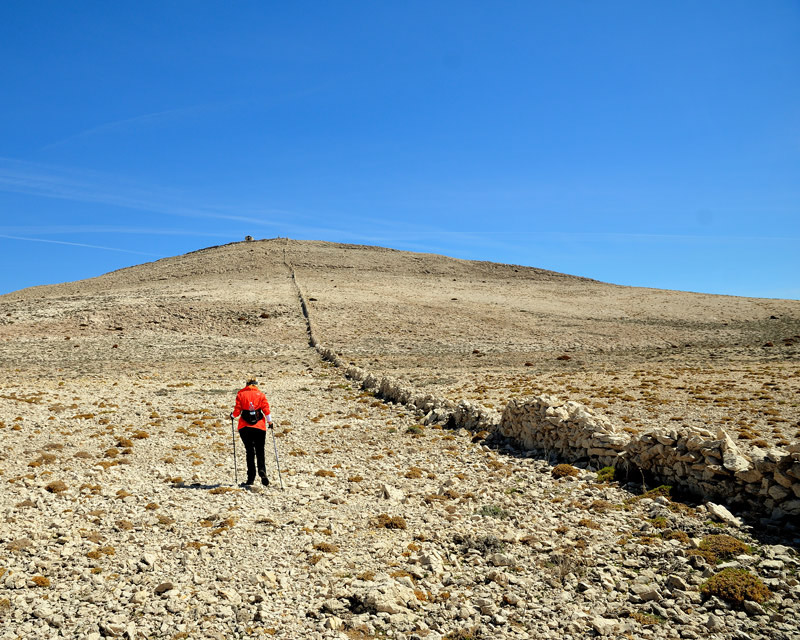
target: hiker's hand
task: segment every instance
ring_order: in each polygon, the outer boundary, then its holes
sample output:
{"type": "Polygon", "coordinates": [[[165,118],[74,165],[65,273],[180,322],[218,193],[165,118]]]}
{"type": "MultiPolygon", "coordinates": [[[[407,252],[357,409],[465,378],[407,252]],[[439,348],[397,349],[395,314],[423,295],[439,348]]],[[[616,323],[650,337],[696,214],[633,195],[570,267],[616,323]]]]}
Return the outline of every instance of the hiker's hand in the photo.
{"type": "Polygon", "coordinates": [[[232,412],[230,415],[230,419],[233,420],[234,418],[234,416],[232,412]]]}
{"type": "Polygon", "coordinates": [[[268,422],[268,425],[270,429],[274,429],[274,423],[270,422],[269,424],[268,422]]]}

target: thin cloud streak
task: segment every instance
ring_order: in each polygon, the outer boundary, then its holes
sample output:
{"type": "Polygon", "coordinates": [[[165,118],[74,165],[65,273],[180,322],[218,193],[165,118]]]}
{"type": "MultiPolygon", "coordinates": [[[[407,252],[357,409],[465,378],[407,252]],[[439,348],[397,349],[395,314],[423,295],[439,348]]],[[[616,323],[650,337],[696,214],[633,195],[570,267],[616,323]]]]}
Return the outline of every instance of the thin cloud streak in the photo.
{"type": "Polygon", "coordinates": [[[24,237],[0,234],[0,238],[10,239],[12,240],[33,242],[55,244],[111,251],[141,255],[149,257],[163,257],[158,254],[155,254],[120,248],[104,246],[56,240],[49,239],[24,237]]]}
{"type": "MultiPolygon", "coordinates": [[[[127,183],[109,184],[110,178],[96,173],[86,172],[82,174],[61,170],[61,176],[52,168],[0,158],[0,162],[12,167],[0,165],[0,191],[71,201],[104,204],[123,208],[188,218],[223,220],[270,227],[280,226],[282,222],[226,213],[219,207],[203,207],[184,204],[186,198],[184,194],[133,185],[127,183]]],[[[289,211],[264,209],[263,214],[282,216],[295,216],[289,211]]]]}
{"type": "Polygon", "coordinates": [[[84,130],[43,146],[42,151],[50,150],[68,144],[77,140],[83,139],[127,129],[139,125],[151,124],[170,120],[178,117],[211,110],[212,105],[201,105],[197,106],[172,109],[139,115],[102,124],[84,130]]]}
{"type": "Polygon", "coordinates": [[[86,233],[91,234],[113,234],[136,235],[208,237],[221,239],[238,237],[228,231],[220,232],[177,229],[109,226],[95,225],[52,225],[44,227],[32,227],[28,226],[14,227],[0,227],[0,235],[4,234],[32,236],[43,236],[86,233]]]}

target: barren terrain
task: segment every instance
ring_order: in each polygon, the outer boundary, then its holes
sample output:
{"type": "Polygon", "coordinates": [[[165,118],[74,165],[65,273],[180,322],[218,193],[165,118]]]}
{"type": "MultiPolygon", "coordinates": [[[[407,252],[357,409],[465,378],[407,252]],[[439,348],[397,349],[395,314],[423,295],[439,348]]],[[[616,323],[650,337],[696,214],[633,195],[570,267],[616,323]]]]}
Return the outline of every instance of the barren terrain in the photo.
{"type": "MultiPolygon", "coordinates": [[[[296,287],[304,292],[314,333],[349,362],[451,400],[471,399],[501,411],[510,398],[545,393],[584,402],[632,432],[672,423],[725,427],[742,447],[785,448],[800,441],[800,303],[621,287],[540,270],[365,247],[276,239],[217,247],[73,283],[28,289],[0,297],[0,638],[125,636],[131,638],[225,637],[394,638],[798,638],[797,530],[755,521],[739,527],[714,521],[705,505],[676,503],[658,492],[641,497],[641,487],[604,482],[585,467],[556,478],[552,461],[436,425],[423,428],[415,412],[364,393],[312,350],[296,287]],[[274,409],[281,478],[267,437],[272,487],[256,492],[235,487],[229,414],[236,391],[251,374],[258,377],[274,409]],[[770,595],[733,602],[703,585],[726,568],[759,577],[770,595]],[[736,552],[708,555],[722,541],[736,552]]],[[[237,441],[239,481],[243,476],[243,451],[237,441]]]]}

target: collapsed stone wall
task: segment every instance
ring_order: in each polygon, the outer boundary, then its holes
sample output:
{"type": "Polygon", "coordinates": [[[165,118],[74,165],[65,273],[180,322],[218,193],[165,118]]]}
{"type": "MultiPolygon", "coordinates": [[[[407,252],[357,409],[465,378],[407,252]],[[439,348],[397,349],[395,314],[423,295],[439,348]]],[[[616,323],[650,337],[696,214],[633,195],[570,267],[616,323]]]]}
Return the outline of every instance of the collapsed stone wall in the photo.
{"type": "Polygon", "coordinates": [[[730,435],[721,428],[714,432],[697,427],[663,428],[639,434],[631,434],[618,429],[604,417],[595,414],[590,408],[573,401],[562,403],[553,396],[544,396],[512,400],[504,410],[498,431],[526,448],[553,452],[564,458],[588,460],[599,466],[613,466],[629,473],[635,469],[645,472],[662,482],[682,487],[698,495],[771,515],[776,520],[800,516],[800,444],[795,444],[786,450],[753,448],[746,456],[738,447],[730,435]]]}
{"type": "Polygon", "coordinates": [[[458,403],[421,393],[390,376],[380,377],[346,362],[332,349],[320,343],[309,308],[292,267],[284,255],[284,260],[294,282],[308,329],[309,343],[324,360],[343,370],[345,376],[367,391],[384,400],[406,405],[420,415],[425,424],[438,423],[474,431],[496,432],[528,450],[537,450],[569,460],[585,460],[596,466],[612,466],[628,473],[638,469],[649,474],[661,482],[679,486],[707,499],[714,499],[769,515],[776,520],[800,517],[800,443],[789,447],[787,452],[776,449],[755,449],[744,456],[730,436],[721,428],[716,432],[694,427],[658,429],[640,434],[631,434],[623,431],[585,405],[572,401],[562,403],[550,395],[511,400],[502,414],[463,400],[458,403]]]}

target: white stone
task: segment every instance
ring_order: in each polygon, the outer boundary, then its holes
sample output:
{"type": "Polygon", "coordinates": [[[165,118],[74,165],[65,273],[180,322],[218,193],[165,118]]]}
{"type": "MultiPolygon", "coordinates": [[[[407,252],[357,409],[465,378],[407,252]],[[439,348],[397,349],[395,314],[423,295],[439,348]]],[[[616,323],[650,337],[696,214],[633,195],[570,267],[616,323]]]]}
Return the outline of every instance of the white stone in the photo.
{"type": "Polygon", "coordinates": [[[712,518],[716,520],[737,528],[742,526],[741,520],[733,515],[726,507],[707,501],[706,506],[712,518]]]}

